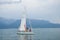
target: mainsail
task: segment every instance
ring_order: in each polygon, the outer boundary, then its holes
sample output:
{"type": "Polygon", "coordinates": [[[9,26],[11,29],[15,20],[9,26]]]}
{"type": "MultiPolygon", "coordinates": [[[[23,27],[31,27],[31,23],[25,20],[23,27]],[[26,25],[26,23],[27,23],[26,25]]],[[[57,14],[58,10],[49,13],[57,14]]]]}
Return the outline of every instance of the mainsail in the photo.
{"type": "Polygon", "coordinates": [[[23,15],[21,19],[21,23],[19,29],[19,31],[26,31],[26,15],[23,15]]]}

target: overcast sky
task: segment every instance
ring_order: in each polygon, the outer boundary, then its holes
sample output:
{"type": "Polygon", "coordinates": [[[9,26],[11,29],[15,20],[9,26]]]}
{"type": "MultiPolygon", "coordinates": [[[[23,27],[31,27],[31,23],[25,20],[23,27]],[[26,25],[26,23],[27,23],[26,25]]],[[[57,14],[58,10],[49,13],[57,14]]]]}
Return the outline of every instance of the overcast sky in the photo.
{"type": "Polygon", "coordinates": [[[0,0],[0,17],[3,17],[9,19],[20,19],[21,16],[24,10],[24,5],[26,8],[28,17],[32,19],[46,20],[47,20],[53,23],[60,23],[60,0],[21,0],[22,1],[19,3],[10,3],[12,4],[4,3],[5,2],[13,2],[20,1],[20,0],[0,0]],[[2,4],[1,5],[1,3],[2,3],[2,4]]]}

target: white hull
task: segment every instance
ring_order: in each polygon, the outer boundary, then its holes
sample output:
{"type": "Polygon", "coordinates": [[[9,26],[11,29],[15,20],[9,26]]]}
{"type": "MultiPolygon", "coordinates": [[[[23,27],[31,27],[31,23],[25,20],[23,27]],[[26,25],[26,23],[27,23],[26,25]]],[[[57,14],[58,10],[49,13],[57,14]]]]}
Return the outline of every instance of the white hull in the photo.
{"type": "Polygon", "coordinates": [[[18,35],[34,35],[34,33],[32,32],[17,32],[18,35]]]}

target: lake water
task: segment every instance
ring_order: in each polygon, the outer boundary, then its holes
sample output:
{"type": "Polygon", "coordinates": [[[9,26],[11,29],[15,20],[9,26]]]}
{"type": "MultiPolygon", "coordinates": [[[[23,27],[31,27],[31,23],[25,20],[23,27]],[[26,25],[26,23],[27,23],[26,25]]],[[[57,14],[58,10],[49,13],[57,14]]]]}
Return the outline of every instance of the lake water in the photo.
{"type": "Polygon", "coordinates": [[[0,29],[0,40],[60,40],[60,28],[34,28],[33,31],[35,34],[36,35],[17,35],[17,29],[0,29]]]}

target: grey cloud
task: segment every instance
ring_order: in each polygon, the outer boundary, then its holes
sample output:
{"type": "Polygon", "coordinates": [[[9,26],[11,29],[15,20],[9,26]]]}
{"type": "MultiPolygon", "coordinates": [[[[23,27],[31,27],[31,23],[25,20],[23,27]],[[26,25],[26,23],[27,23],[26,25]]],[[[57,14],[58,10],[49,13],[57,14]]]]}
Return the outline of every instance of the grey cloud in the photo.
{"type": "MultiPolygon", "coordinates": [[[[28,3],[27,3],[27,13],[30,18],[35,18],[36,19],[36,18],[43,18],[45,20],[45,19],[50,21],[55,22],[53,20],[56,20],[57,23],[57,20],[60,20],[60,3],[59,0],[53,0],[52,2],[51,0],[33,0],[34,3],[33,3],[33,6],[31,6],[32,4],[28,5],[28,3]],[[36,5],[34,5],[35,2],[37,3],[36,5]],[[35,2],[34,1],[35,1],[35,2]],[[37,1],[37,2],[36,2],[37,1]],[[37,4],[38,4],[38,5],[37,4]],[[30,6],[31,6],[31,7],[30,6]],[[36,7],[35,7],[36,6],[36,7]]],[[[22,7],[22,6],[16,5],[17,6],[17,8],[14,6],[13,7],[15,7],[15,8],[13,8],[11,9],[9,8],[8,12],[7,12],[7,9],[5,13],[5,15],[3,15],[4,13],[0,12],[1,15],[0,16],[2,15],[3,16],[8,18],[12,18],[12,17],[16,19],[16,18],[20,18],[22,12],[20,12],[23,9],[19,10],[20,7],[22,7]],[[6,16],[7,14],[8,16],[6,16]],[[10,13],[8,14],[8,13],[10,13]],[[2,13],[2,14],[1,14],[2,13]],[[12,15],[12,16],[11,16],[12,15]]],[[[32,0],[31,0],[32,1],[32,0]]],[[[9,7],[9,6],[8,6],[9,7]]],[[[12,6],[11,6],[12,7],[12,6]]],[[[4,10],[5,11],[5,10],[4,10]]]]}

